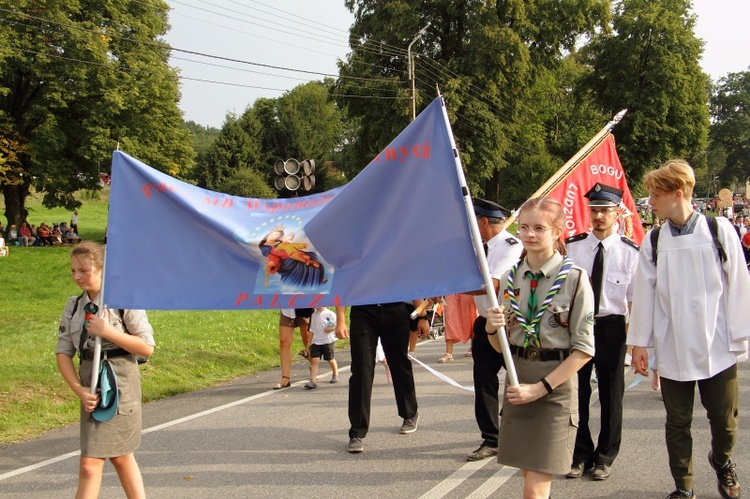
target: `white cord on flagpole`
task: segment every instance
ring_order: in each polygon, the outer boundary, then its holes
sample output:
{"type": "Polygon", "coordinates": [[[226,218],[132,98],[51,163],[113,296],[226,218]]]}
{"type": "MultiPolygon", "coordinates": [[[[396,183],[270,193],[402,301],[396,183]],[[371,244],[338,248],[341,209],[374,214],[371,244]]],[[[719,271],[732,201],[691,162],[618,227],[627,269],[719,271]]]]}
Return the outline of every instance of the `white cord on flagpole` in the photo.
{"type": "MultiPolygon", "coordinates": [[[[467,217],[471,231],[472,241],[484,281],[484,287],[492,308],[499,308],[499,304],[487,261],[473,208],[473,204],[469,191],[455,141],[450,124],[444,99],[441,95],[441,106],[445,124],[453,151],[454,161],[464,202],[467,217]]],[[[512,386],[519,386],[517,374],[504,327],[497,330],[500,342],[509,381],[512,386]]]]}

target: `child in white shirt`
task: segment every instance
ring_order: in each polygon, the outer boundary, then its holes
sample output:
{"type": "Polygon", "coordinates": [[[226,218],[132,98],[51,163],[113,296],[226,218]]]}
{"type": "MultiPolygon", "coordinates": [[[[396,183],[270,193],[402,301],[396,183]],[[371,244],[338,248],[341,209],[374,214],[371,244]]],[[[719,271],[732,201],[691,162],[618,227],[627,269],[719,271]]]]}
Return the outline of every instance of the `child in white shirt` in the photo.
{"type": "Polygon", "coordinates": [[[311,317],[309,328],[313,335],[312,343],[310,347],[310,381],[304,385],[306,389],[313,389],[317,388],[317,378],[319,365],[321,357],[329,362],[332,370],[332,377],[330,383],[338,383],[339,380],[337,363],[334,357],[334,344],[337,339],[335,332],[336,324],[336,314],[332,311],[324,307],[317,307],[311,317]]]}

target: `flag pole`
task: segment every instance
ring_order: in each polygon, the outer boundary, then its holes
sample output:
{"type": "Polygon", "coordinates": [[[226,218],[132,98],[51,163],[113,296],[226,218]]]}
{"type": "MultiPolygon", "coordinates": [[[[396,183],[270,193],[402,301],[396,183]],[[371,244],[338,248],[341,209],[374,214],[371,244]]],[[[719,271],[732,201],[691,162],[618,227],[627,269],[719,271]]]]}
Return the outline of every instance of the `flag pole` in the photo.
{"type": "MultiPolygon", "coordinates": [[[[95,394],[98,387],[99,375],[99,370],[101,355],[101,337],[96,335],[92,363],[92,368],[90,388],[90,393],[95,394]]],[[[104,289],[106,265],[106,246],[104,256],[103,254],[102,274],[101,287],[96,299],[96,303],[98,307],[97,313],[97,317],[102,318],[104,315],[104,289]]]]}
{"type": "MultiPolygon", "coordinates": [[[[528,198],[531,199],[544,196],[550,192],[576,168],[580,162],[584,159],[610,134],[613,127],[620,122],[628,110],[624,109],[618,113],[591,139],[577,152],[554,174],[535,192],[528,198]]],[[[508,227],[515,221],[517,215],[514,211],[506,220],[503,226],[504,229],[508,227]]]]}
{"type": "MultiPolygon", "coordinates": [[[[487,261],[473,208],[473,204],[469,191],[448,116],[445,101],[441,95],[441,107],[447,132],[454,155],[454,160],[467,216],[471,232],[472,241],[484,281],[484,288],[492,308],[499,308],[499,304],[487,261]]],[[[497,333],[501,346],[508,378],[510,386],[519,386],[517,374],[505,331],[505,328],[500,328],[497,333]]]]}

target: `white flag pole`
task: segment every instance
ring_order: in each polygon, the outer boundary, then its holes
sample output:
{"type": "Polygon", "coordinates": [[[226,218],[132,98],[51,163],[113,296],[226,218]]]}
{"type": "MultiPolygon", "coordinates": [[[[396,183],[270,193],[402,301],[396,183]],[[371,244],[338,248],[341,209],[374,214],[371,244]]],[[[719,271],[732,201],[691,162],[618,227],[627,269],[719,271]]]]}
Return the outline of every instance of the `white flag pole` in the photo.
{"type": "MultiPolygon", "coordinates": [[[[101,337],[96,335],[92,364],[92,368],[90,388],[90,393],[95,394],[98,387],[100,362],[101,356],[101,337]]],[[[105,308],[104,301],[104,291],[106,264],[106,246],[103,258],[102,273],[101,288],[95,301],[98,307],[97,316],[99,318],[103,317],[105,308]]]]}
{"type": "MultiPolygon", "coordinates": [[[[446,127],[453,152],[455,165],[464,202],[467,217],[471,231],[472,241],[484,281],[484,288],[492,308],[499,308],[499,304],[487,261],[473,208],[473,204],[465,178],[464,173],[448,116],[445,102],[441,95],[441,106],[446,127]]],[[[497,332],[500,342],[509,381],[512,386],[519,386],[517,374],[505,331],[505,328],[500,328],[497,332]]]]}

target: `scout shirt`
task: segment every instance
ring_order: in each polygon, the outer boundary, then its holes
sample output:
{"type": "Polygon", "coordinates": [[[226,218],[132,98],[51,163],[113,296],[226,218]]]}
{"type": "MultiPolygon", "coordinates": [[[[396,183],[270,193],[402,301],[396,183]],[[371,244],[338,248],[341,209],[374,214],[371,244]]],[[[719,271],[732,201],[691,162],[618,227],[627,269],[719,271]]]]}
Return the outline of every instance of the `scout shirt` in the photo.
{"type": "Polygon", "coordinates": [[[746,301],[750,293],[750,279],[738,238],[730,222],[722,217],[717,217],[719,238],[728,258],[724,263],[719,258],[705,217],[695,214],[698,220],[691,218],[684,226],[673,231],[671,221],[659,231],[657,266],[653,263],[650,233],[643,239],[635,280],[633,302],[627,344],[637,346],[654,348],[658,364],[659,375],[675,381],[687,381],[707,379],[727,369],[747,355],[747,339],[750,335],[750,309],[746,301]]]}
{"type": "MultiPolygon", "coordinates": [[[[520,256],[523,249],[519,239],[510,234],[507,230],[503,230],[486,242],[488,248],[487,253],[487,261],[491,277],[500,281],[500,289],[502,289],[503,283],[501,279],[502,274],[507,271],[516,263],[520,260],[520,256]]],[[[475,305],[479,314],[486,319],[486,311],[491,306],[490,301],[486,294],[474,295],[475,305]]]]}
{"type": "MultiPolygon", "coordinates": [[[[60,323],[55,354],[62,353],[74,358],[78,348],[86,313],[84,309],[90,301],[87,293],[83,293],[79,301],[79,296],[73,296],[68,299],[60,323]],[[73,317],[72,312],[78,299],[78,306],[73,317]]],[[[110,324],[118,330],[124,331],[123,321],[127,323],[128,334],[140,336],[147,345],[155,346],[152,327],[148,321],[145,311],[141,310],[124,310],[123,319],[120,319],[118,309],[109,309],[110,324]]],[[[101,351],[119,349],[119,345],[102,338],[101,343],[101,351]]],[[[95,337],[91,336],[83,350],[94,348],[95,337]]]]}
{"type": "MultiPolygon", "coordinates": [[[[590,356],[594,356],[593,313],[594,304],[593,295],[588,276],[584,270],[574,265],[560,288],[545,311],[540,321],[540,336],[542,348],[549,349],[579,350],[590,356]],[[561,322],[569,324],[566,329],[561,322]]],[[[554,256],[543,265],[540,270],[544,275],[538,282],[536,290],[540,308],[548,292],[554,282],[563,263],[563,257],[556,251],[554,256]]],[[[517,289],[519,309],[524,316],[528,307],[529,281],[523,274],[530,270],[525,258],[516,271],[513,288],[517,289]]],[[[507,318],[510,344],[523,346],[525,334],[513,312],[507,318]]],[[[501,303],[507,313],[511,309],[509,300],[506,294],[509,270],[500,279],[500,295],[501,303]]]]}
{"type": "Polygon", "coordinates": [[[629,310],[628,303],[632,301],[633,293],[633,278],[637,269],[639,249],[634,242],[615,232],[601,241],[592,233],[586,233],[566,239],[566,249],[569,257],[579,266],[587,271],[591,275],[594,260],[600,241],[604,247],[604,263],[602,281],[602,287],[597,317],[603,317],[611,315],[627,316],[629,310]]]}

